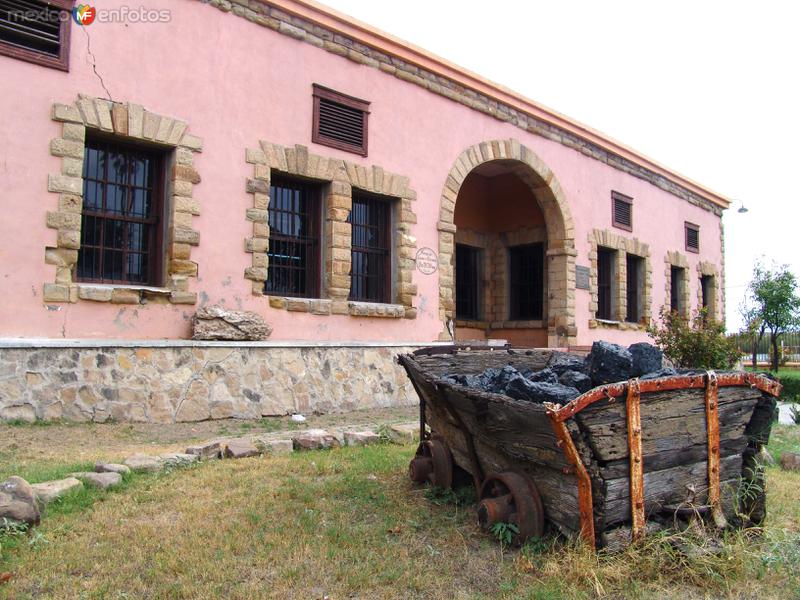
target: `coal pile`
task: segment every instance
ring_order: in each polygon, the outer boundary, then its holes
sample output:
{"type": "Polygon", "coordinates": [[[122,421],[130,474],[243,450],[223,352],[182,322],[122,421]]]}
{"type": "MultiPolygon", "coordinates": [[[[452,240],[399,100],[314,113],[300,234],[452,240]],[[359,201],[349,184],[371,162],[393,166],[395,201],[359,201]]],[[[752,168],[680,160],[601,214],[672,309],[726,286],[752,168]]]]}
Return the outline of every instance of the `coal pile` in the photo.
{"type": "Polygon", "coordinates": [[[510,365],[500,368],[490,368],[478,375],[446,375],[442,379],[447,382],[506,396],[519,400],[541,403],[546,402],[565,404],[596,386],[627,380],[634,377],[652,378],[677,374],[675,369],[663,369],[663,355],[660,349],[646,343],[637,343],[628,348],[601,341],[593,343],[592,350],[585,358],[565,353],[554,353],[547,367],[538,371],[527,369],[520,371],[510,365]]]}

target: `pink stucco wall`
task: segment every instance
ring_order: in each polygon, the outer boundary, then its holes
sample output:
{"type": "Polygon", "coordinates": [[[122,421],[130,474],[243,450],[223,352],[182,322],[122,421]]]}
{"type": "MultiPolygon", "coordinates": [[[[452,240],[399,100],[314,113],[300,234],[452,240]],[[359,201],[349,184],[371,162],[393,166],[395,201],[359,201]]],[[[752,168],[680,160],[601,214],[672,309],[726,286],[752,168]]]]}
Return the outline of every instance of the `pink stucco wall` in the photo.
{"type": "MultiPolygon", "coordinates": [[[[441,330],[438,313],[438,277],[416,272],[418,317],[415,321],[302,314],[270,309],[265,298],[253,297],[243,271],[251,262],[242,245],[252,230],[244,215],[253,198],[245,192],[245,180],[252,175],[252,166],[244,161],[245,148],[256,147],[260,139],[285,145],[304,144],[314,153],[341,158],[409,176],[418,196],[415,207],[419,221],[412,231],[418,246],[438,249],[439,200],[448,173],[461,150],[486,140],[515,138],[538,154],[556,175],[568,200],[576,228],[577,264],[588,265],[588,232],[593,228],[610,228],[610,191],[614,189],[634,198],[634,235],[650,245],[653,267],[653,311],[665,303],[663,257],[668,250],[683,250],[683,221],[700,224],[702,259],[721,264],[719,218],[653,186],[564,147],[477,112],[375,69],[360,65],[193,0],[148,0],[147,8],[171,10],[169,24],[95,23],[87,27],[98,70],[116,102],[135,102],[156,113],[184,120],[205,145],[194,163],[203,180],[194,190],[203,210],[193,223],[202,240],[191,256],[199,265],[199,278],[191,284],[203,302],[260,312],[274,327],[273,339],[407,341],[434,341],[441,330]],[[311,143],[312,82],[371,101],[369,155],[366,159],[311,143]]],[[[56,231],[45,227],[45,213],[56,209],[58,195],[47,192],[47,174],[59,172],[60,162],[49,154],[49,141],[60,136],[60,125],[49,118],[53,102],[72,103],[80,93],[101,97],[105,94],[91,68],[85,32],[73,26],[69,74],[0,56],[0,69],[5,85],[0,97],[0,207],[0,337],[35,337],[188,338],[194,306],[122,306],[85,301],[47,306],[42,301],[42,283],[54,281],[55,267],[44,264],[44,247],[55,245],[56,231]]],[[[577,291],[576,307],[579,345],[600,337],[630,343],[644,334],[589,330],[589,292],[577,291]]],[[[696,255],[689,255],[692,304],[696,303],[696,255]]],[[[102,9],[124,4],[118,0],[107,0],[102,9]]]]}

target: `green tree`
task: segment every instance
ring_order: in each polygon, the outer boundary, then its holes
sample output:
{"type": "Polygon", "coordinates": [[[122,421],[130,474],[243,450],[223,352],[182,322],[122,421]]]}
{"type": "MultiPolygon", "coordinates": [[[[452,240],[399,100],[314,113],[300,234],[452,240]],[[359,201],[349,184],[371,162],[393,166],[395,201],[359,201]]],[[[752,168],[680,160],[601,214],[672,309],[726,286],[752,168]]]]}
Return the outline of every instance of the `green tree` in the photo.
{"type": "Polygon", "coordinates": [[[725,336],[725,328],[722,323],[711,318],[705,308],[696,312],[691,320],[674,311],[670,312],[666,306],[661,311],[660,324],[655,324],[648,327],[648,333],[654,340],[655,344],[661,348],[665,355],[679,367],[713,369],[729,369],[736,363],[740,355],[739,351],[733,339],[725,336]]]}
{"type": "Polygon", "coordinates": [[[748,286],[749,296],[757,318],[762,322],[762,327],[769,331],[772,350],[771,363],[771,370],[778,372],[780,360],[778,345],[779,336],[788,330],[800,324],[800,298],[797,294],[797,281],[795,275],[789,270],[787,265],[773,265],[767,268],[759,261],[754,268],[753,278],[748,286]]]}

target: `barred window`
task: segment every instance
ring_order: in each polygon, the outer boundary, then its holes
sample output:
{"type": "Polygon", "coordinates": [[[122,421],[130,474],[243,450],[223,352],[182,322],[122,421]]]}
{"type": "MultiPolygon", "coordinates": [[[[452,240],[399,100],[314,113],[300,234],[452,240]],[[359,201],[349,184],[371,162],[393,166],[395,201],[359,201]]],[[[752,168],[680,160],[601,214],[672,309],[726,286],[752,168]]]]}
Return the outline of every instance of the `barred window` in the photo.
{"type": "Polygon", "coordinates": [[[320,282],[320,235],[321,185],[312,182],[272,175],[268,216],[270,229],[268,256],[269,262],[265,293],[273,295],[314,298],[319,296],[320,282]]]}
{"type": "Polygon", "coordinates": [[[77,280],[86,282],[160,285],[162,256],[163,154],[107,141],[87,140],[85,146],[83,176],[84,184],[80,251],[77,266],[77,280]]]}
{"type": "Polygon", "coordinates": [[[68,0],[0,0],[0,54],[62,70],[68,70],[69,43],[72,1],[68,0]]]}
{"type": "Polygon", "coordinates": [[[598,270],[597,274],[598,282],[598,303],[596,315],[598,319],[610,320],[614,319],[614,306],[613,302],[614,294],[614,286],[616,254],[616,250],[602,247],[598,247],[597,252],[597,260],[598,270]]]}
{"type": "Polygon", "coordinates": [[[670,267],[671,274],[670,297],[670,310],[682,314],[685,312],[683,297],[684,296],[685,278],[685,269],[674,265],[670,267]]]}
{"type": "Polygon", "coordinates": [[[353,190],[351,218],[352,228],[351,271],[351,285],[350,300],[388,303],[391,296],[391,231],[390,226],[392,205],[391,200],[353,190]]]}
{"type": "Polygon", "coordinates": [[[543,311],[544,279],[544,253],[543,244],[539,243],[513,247],[509,248],[509,254],[510,316],[511,320],[541,320],[543,311]]]}
{"type": "Polygon", "coordinates": [[[627,297],[627,305],[626,322],[639,323],[643,317],[643,297],[644,293],[643,286],[645,270],[645,262],[644,258],[631,254],[627,254],[626,259],[626,271],[627,283],[626,287],[627,297]]]}
{"type": "Polygon", "coordinates": [[[482,260],[483,249],[462,244],[456,244],[456,265],[455,274],[456,296],[456,318],[466,320],[478,320],[481,315],[480,301],[482,260]]]}

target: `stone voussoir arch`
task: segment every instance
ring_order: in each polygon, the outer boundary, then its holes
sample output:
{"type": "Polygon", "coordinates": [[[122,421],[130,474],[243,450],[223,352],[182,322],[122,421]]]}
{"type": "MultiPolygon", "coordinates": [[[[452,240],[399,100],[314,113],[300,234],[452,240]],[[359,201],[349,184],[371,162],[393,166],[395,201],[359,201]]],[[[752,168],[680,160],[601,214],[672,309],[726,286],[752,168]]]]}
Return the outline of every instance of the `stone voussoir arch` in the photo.
{"type": "Polygon", "coordinates": [[[551,169],[532,151],[517,140],[513,139],[485,141],[464,149],[455,161],[447,176],[441,197],[439,219],[437,226],[439,241],[439,312],[443,327],[440,339],[449,340],[448,322],[455,317],[455,284],[454,267],[456,226],[454,222],[455,208],[459,192],[468,174],[481,164],[494,161],[508,161],[510,170],[529,186],[543,213],[547,229],[547,267],[548,313],[547,317],[548,345],[552,347],[574,345],[577,333],[575,314],[575,228],[565,193],[551,169]]]}

